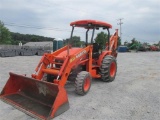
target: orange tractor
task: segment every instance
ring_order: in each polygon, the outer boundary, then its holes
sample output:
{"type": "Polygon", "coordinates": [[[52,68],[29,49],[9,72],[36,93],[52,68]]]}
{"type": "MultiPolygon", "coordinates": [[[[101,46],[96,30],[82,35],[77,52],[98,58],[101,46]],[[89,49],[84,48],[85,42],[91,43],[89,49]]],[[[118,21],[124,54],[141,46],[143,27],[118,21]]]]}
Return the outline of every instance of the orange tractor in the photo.
{"type": "Polygon", "coordinates": [[[93,42],[94,34],[95,30],[98,30],[99,28],[106,29],[108,36],[110,36],[109,29],[113,27],[105,22],[93,20],[80,20],[71,23],[72,28],[71,35],[70,39],[72,39],[73,33],[75,27],[81,27],[86,29],[86,42],[85,47],[81,48],[76,48],[71,46],[68,40],[68,45],[65,46],[51,53],[45,53],[42,57],[38,65],[35,70],[37,72],[34,74],[32,74],[30,78],[23,75],[18,75],[10,72],[10,78],[9,78],[0,95],[0,99],[9,104],[21,110],[27,114],[35,118],[48,120],[59,115],[69,109],[69,104],[67,94],[65,88],[66,83],[70,81],[75,82],[75,92],[80,95],[85,95],[89,90],[91,86],[92,78],[99,78],[103,81],[110,82],[114,80],[116,75],[117,67],[116,59],[117,55],[116,49],[117,49],[118,32],[117,28],[114,34],[110,37],[108,37],[108,40],[106,44],[106,49],[100,52],[99,45],[93,42]],[[92,30],[91,43],[88,43],[88,34],[89,30],[92,30]]]}

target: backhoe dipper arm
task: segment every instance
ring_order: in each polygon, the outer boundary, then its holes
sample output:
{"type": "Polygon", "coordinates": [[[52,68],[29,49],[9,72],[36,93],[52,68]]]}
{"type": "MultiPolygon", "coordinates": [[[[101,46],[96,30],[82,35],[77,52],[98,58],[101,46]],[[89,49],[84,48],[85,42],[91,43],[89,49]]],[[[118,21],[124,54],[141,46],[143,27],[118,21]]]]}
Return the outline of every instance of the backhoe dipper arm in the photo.
{"type": "Polygon", "coordinates": [[[118,30],[117,28],[115,32],[110,38],[109,50],[112,51],[117,49],[118,39],[118,30]]]}
{"type": "Polygon", "coordinates": [[[110,38],[109,43],[106,43],[106,50],[108,50],[109,48],[109,50],[114,57],[117,57],[117,51],[116,53],[118,41],[118,30],[117,28],[115,32],[110,38]]]}

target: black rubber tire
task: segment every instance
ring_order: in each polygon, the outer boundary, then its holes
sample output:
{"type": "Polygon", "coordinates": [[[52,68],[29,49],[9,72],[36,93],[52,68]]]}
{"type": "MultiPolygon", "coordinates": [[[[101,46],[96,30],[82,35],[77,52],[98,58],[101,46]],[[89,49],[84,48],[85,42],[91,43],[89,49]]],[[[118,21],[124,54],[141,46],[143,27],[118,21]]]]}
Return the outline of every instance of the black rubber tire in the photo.
{"type": "Polygon", "coordinates": [[[76,78],[78,73],[82,71],[82,67],[80,66],[75,69],[73,69],[68,77],[68,81],[73,82],[75,82],[76,78]]]}
{"type": "Polygon", "coordinates": [[[100,69],[100,73],[102,81],[107,82],[112,82],[115,78],[117,70],[117,63],[115,57],[114,57],[110,55],[109,55],[107,56],[106,56],[103,58],[102,63],[100,69]]]}
{"type": "Polygon", "coordinates": [[[50,74],[47,74],[47,82],[53,82],[54,78],[54,76],[50,74]]]}
{"type": "Polygon", "coordinates": [[[74,72],[68,76],[68,81],[74,82],[76,80],[77,74],[78,73],[74,72]]]}
{"type": "Polygon", "coordinates": [[[84,95],[89,91],[91,86],[92,78],[89,72],[85,71],[81,71],[80,74],[79,72],[76,78],[75,85],[75,92],[79,95],[84,95]]]}

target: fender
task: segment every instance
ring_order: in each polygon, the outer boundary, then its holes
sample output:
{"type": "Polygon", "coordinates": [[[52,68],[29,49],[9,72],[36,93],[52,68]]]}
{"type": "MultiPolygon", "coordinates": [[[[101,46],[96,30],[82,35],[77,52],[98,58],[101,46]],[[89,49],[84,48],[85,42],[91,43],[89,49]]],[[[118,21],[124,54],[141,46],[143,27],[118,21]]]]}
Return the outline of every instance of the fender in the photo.
{"type": "Polygon", "coordinates": [[[99,58],[97,62],[100,67],[102,62],[102,61],[105,56],[107,55],[111,55],[111,52],[113,51],[104,51],[100,54],[99,58]]]}

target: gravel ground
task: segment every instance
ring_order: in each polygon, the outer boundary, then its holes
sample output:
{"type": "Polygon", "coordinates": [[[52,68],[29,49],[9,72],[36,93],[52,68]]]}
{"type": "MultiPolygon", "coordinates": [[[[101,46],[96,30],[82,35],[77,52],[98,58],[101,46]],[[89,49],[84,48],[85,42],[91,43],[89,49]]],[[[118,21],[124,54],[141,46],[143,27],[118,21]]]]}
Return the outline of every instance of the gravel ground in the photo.
{"type": "MultiPolygon", "coordinates": [[[[117,75],[115,81],[108,83],[103,82],[98,80],[93,80],[91,89],[87,95],[83,96],[79,96],[75,94],[74,89],[74,85],[67,85],[66,87],[70,104],[70,109],[64,113],[54,119],[55,120],[93,120],[91,119],[100,120],[160,120],[160,52],[139,52],[137,53],[119,53],[117,60],[118,66],[117,75]]],[[[29,57],[25,56],[17,56],[19,57],[14,57],[0,58],[0,91],[1,91],[6,82],[9,77],[9,72],[14,72],[20,74],[27,74],[27,76],[34,72],[34,69],[38,63],[41,57],[37,56],[33,56],[29,57]]],[[[7,104],[0,101],[0,120],[33,120],[35,119],[14,108],[7,104]]]]}

